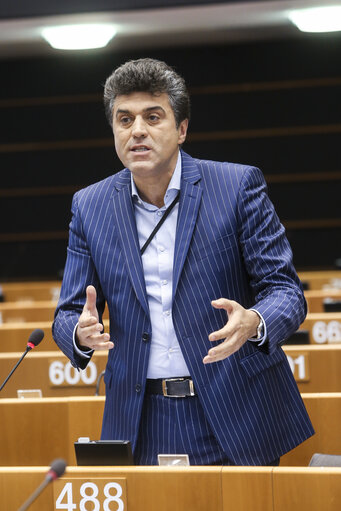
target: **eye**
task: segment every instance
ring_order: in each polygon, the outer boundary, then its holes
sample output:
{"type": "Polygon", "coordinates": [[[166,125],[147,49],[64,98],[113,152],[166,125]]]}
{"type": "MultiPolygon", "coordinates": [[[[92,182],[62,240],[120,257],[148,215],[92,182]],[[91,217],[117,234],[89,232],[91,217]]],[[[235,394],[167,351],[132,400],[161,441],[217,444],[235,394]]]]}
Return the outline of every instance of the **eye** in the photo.
{"type": "Polygon", "coordinates": [[[120,117],[119,121],[121,125],[126,126],[130,124],[131,122],[131,117],[127,116],[123,116],[121,117],[120,117]]]}
{"type": "Polygon", "coordinates": [[[155,123],[153,122],[158,122],[160,118],[158,114],[154,113],[153,113],[149,115],[149,118],[148,118],[150,122],[155,123]]]}

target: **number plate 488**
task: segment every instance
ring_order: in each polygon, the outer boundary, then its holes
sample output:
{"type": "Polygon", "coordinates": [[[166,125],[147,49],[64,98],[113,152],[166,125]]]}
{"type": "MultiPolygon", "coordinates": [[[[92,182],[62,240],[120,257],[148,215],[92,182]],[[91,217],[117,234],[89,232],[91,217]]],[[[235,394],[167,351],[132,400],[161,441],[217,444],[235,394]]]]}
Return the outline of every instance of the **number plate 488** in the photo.
{"type": "Polygon", "coordinates": [[[54,494],[55,510],[80,511],[127,511],[126,498],[126,478],[115,478],[115,480],[105,478],[95,478],[84,480],[84,478],[72,478],[67,481],[63,480],[54,481],[54,494]]]}

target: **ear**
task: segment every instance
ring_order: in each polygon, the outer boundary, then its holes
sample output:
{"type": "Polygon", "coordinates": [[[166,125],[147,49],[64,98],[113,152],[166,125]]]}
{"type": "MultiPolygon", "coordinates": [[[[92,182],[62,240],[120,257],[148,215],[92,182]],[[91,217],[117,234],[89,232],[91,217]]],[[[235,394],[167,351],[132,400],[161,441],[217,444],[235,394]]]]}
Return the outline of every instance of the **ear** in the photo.
{"type": "Polygon", "coordinates": [[[179,134],[178,143],[179,145],[183,144],[185,140],[187,135],[188,123],[188,119],[182,120],[178,128],[178,136],[179,134]]]}

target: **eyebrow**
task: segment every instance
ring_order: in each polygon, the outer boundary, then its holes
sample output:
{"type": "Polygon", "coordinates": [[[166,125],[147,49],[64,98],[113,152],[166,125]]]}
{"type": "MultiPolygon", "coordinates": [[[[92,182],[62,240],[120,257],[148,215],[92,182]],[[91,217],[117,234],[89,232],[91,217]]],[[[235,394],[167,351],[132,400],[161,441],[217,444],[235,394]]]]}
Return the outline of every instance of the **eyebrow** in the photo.
{"type": "MultiPolygon", "coordinates": [[[[143,110],[144,113],[151,111],[159,110],[165,113],[165,111],[162,106],[156,105],[155,106],[151,106],[144,109],[143,110]]],[[[116,116],[117,118],[118,114],[124,113],[122,114],[130,114],[131,112],[130,110],[126,109],[121,109],[119,108],[116,112],[115,116],[116,116]]]]}

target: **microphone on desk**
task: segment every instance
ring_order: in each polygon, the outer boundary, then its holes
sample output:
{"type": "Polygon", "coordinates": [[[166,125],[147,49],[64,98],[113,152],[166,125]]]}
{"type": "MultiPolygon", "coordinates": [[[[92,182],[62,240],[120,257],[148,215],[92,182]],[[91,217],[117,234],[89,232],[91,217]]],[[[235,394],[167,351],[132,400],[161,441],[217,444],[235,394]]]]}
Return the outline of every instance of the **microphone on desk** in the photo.
{"type": "Polygon", "coordinates": [[[36,499],[48,484],[53,481],[57,479],[64,474],[67,464],[63,459],[59,458],[54,460],[50,465],[50,469],[47,473],[43,482],[39,486],[25,502],[19,509],[18,511],[25,511],[36,499]]]}
{"type": "Polygon", "coordinates": [[[39,344],[42,340],[44,336],[44,331],[41,329],[35,329],[30,335],[29,339],[28,340],[26,349],[20,359],[9,374],[3,383],[0,388],[0,392],[1,391],[13,373],[26,355],[26,354],[39,344]]]}

